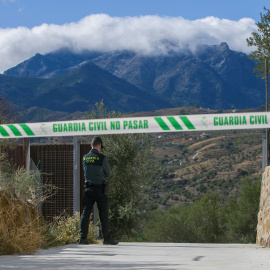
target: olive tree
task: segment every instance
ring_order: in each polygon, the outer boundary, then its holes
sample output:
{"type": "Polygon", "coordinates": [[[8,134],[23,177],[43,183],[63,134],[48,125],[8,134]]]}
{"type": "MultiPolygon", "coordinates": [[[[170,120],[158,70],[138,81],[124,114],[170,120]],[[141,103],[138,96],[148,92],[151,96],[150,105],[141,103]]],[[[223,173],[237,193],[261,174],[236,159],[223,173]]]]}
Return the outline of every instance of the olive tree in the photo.
{"type": "MultiPolygon", "coordinates": [[[[106,148],[102,151],[108,158],[111,169],[111,176],[108,182],[109,212],[109,219],[111,231],[114,236],[123,239],[127,239],[135,234],[141,223],[146,209],[147,197],[145,194],[145,190],[155,176],[157,171],[157,164],[152,157],[152,147],[150,137],[146,134],[120,134],[116,135],[102,135],[103,143],[106,148]]],[[[112,111],[107,111],[102,101],[100,103],[96,103],[92,110],[87,115],[89,119],[115,118],[122,117],[126,115],[112,111]]]]}

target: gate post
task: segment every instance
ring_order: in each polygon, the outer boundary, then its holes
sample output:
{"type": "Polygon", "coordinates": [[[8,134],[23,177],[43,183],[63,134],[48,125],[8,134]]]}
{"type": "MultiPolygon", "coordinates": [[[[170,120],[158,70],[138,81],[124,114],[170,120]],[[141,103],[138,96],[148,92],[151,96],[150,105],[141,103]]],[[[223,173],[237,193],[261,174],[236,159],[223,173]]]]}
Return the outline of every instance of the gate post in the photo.
{"type": "Polygon", "coordinates": [[[80,163],[80,139],[77,137],[73,137],[73,215],[75,218],[75,213],[78,212],[80,212],[80,163]]]}

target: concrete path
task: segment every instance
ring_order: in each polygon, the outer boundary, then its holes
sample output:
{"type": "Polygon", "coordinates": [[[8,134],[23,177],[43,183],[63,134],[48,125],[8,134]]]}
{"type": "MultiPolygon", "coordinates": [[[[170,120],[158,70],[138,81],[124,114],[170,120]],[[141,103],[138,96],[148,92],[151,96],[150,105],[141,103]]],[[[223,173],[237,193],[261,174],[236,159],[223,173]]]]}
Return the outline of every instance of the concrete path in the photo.
{"type": "Polygon", "coordinates": [[[254,245],[228,244],[208,244],[156,243],[125,243],[123,242],[116,246],[92,245],[85,246],[79,245],[71,245],[45,250],[40,250],[36,255],[26,256],[0,256],[0,269],[20,269],[27,270],[31,269],[40,270],[50,269],[61,270],[77,269],[81,270],[88,269],[94,270],[99,269],[109,269],[118,270],[129,269],[133,270],[158,269],[171,270],[175,269],[226,270],[270,270],[270,249],[261,247],[254,245]]]}

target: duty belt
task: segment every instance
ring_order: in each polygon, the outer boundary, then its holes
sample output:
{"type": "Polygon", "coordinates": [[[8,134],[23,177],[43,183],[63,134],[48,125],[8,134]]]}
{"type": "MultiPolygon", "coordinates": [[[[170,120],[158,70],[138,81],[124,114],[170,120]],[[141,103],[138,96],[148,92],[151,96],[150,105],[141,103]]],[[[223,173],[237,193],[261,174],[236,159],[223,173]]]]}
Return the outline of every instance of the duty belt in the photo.
{"type": "Polygon", "coordinates": [[[86,182],[85,183],[86,188],[96,187],[97,188],[101,188],[105,187],[105,184],[94,184],[86,182]]]}

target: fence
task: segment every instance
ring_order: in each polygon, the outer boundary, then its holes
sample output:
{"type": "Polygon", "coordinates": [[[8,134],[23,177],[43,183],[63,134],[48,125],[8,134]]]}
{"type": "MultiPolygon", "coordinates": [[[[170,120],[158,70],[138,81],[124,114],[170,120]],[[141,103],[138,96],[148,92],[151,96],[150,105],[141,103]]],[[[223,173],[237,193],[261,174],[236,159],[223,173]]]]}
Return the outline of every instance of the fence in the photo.
{"type": "Polygon", "coordinates": [[[5,150],[8,157],[15,167],[26,167],[29,159],[36,165],[39,164],[42,173],[41,176],[42,185],[49,184],[56,187],[42,205],[42,213],[46,220],[51,221],[55,216],[64,215],[74,215],[74,195],[75,185],[78,187],[78,203],[77,210],[82,211],[82,202],[84,181],[82,163],[82,158],[90,149],[88,144],[79,144],[79,154],[76,161],[74,161],[75,156],[74,153],[74,145],[72,144],[53,145],[49,144],[42,145],[34,144],[28,148],[28,144],[16,145],[11,149],[5,150]],[[74,184],[74,171],[75,167],[73,163],[77,163],[79,167],[77,183],[74,184]]]}

